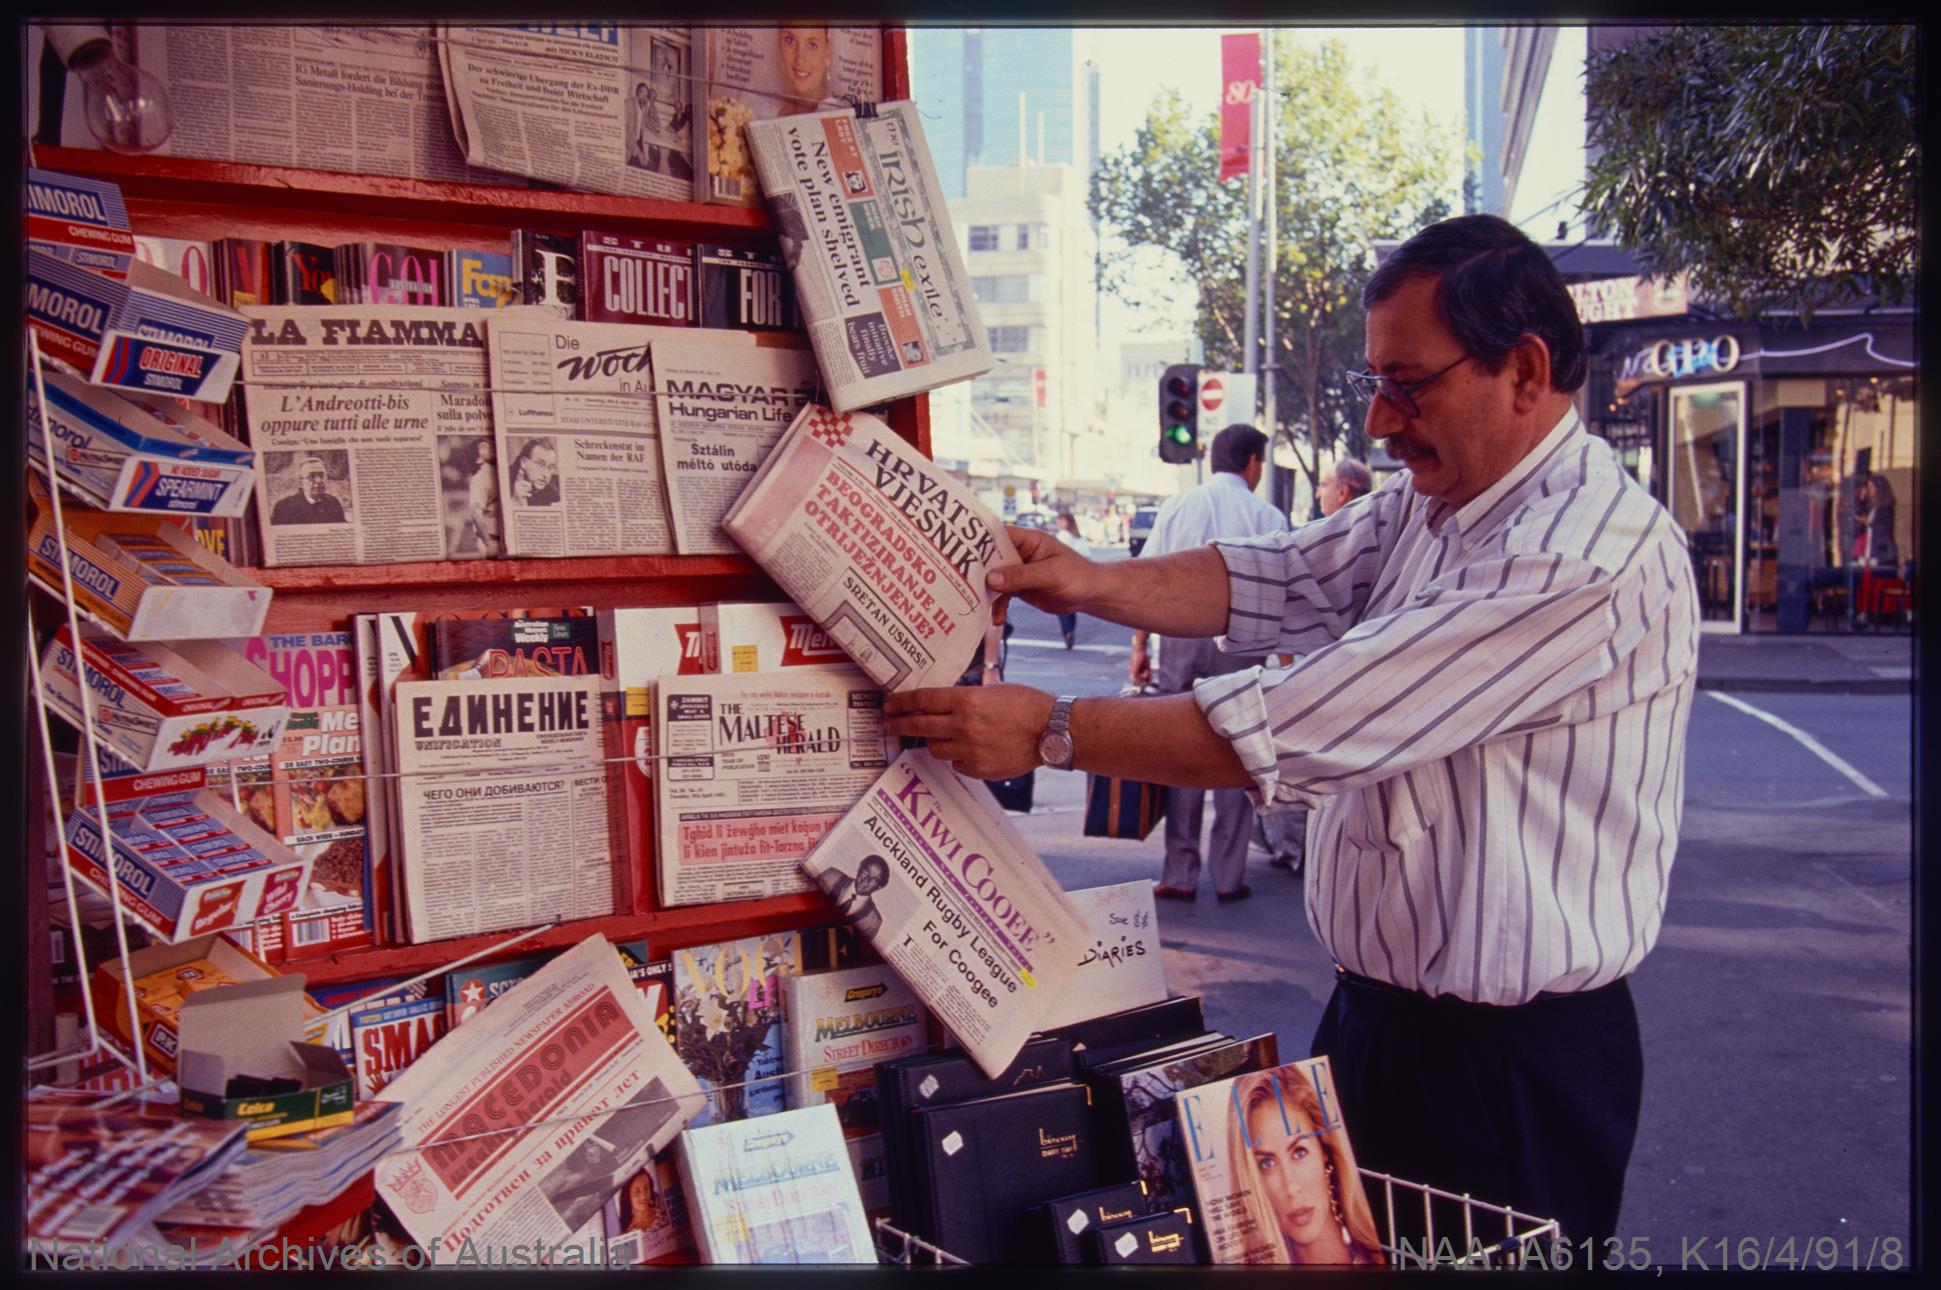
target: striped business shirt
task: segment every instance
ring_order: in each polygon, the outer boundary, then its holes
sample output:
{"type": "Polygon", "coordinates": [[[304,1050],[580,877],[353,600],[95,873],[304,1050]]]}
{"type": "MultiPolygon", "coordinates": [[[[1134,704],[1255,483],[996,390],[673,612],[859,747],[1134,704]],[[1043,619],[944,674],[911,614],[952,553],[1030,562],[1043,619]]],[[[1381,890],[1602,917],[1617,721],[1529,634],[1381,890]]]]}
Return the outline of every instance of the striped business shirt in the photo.
{"type": "Polygon", "coordinates": [[[1496,1005],[1600,987],[1633,970],[1657,938],[1682,808],[1686,727],[1696,678],[1698,601],[1683,532],[1571,411],[1497,484],[1459,509],[1417,493],[1404,475],[1328,518],[1280,535],[1216,544],[1229,569],[1231,606],[1223,647],[1239,653],[1294,652],[1290,668],[1256,668],[1199,682],[1196,700],[1253,777],[1256,802],[1313,804],[1305,881],[1309,925],[1342,967],[1404,988],[1496,1005]]]}

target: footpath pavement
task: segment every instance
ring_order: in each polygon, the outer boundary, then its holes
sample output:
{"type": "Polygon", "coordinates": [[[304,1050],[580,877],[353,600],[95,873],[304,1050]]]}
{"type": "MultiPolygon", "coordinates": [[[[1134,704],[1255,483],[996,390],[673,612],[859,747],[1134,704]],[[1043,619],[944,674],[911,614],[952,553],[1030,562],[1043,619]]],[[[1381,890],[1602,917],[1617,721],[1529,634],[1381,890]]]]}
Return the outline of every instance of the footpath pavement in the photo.
{"type": "Polygon", "coordinates": [[[1813,636],[1801,635],[1705,635],[1700,640],[1698,688],[1731,691],[1777,691],[1836,694],[1896,694],[1909,692],[1913,686],[1914,636],[1904,632],[1813,636]]]}

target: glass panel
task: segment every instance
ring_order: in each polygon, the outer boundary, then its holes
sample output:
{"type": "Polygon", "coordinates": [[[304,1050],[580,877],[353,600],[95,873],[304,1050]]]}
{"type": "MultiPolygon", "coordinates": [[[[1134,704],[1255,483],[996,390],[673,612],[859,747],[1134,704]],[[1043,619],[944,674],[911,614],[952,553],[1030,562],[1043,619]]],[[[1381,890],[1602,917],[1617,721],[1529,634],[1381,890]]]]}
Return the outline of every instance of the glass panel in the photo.
{"type": "Polygon", "coordinates": [[[1674,517],[1689,535],[1703,621],[1736,624],[1737,584],[1736,549],[1738,434],[1742,403],[1742,386],[1723,389],[1673,391],[1671,398],[1671,492],[1674,517]]]}

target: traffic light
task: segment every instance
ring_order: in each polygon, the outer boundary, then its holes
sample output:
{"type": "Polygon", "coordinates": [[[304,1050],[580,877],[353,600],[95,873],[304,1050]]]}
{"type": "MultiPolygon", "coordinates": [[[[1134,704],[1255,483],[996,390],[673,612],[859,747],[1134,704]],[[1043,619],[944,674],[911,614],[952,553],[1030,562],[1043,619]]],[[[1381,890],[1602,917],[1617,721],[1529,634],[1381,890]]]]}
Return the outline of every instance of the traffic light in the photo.
{"type": "Polygon", "coordinates": [[[1160,436],[1159,454],[1162,461],[1172,464],[1186,464],[1195,461],[1199,452],[1199,425],[1198,380],[1202,369],[1200,364],[1174,364],[1167,367],[1160,378],[1159,397],[1160,436]]]}

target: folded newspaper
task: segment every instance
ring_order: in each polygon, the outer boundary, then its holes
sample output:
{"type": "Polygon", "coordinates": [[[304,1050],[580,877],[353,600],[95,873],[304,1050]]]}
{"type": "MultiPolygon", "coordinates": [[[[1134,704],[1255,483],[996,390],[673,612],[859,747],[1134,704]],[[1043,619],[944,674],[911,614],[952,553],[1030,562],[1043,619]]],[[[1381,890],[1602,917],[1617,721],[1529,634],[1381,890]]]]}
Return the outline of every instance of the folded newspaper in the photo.
{"type": "Polygon", "coordinates": [[[905,101],[882,104],[868,116],[849,108],[749,122],[744,129],[833,406],[844,412],[977,376],[992,369],[994,359],[949,218],[947,203],[918,124],[917,104],[905,101]]]}
{"type": "Polygon", "coordinates": [[[991,620],[986,573],[1022,562],[1001,523],[973,494],[869,413],[837,413],[813,403],[803,409],[722,522],[725,530],[879,685],[890,691],[954,684],[969,665],[991,620]]]}
{"type": "Polygon", "coordinates": [[[564,1244],[695,1115],[704,1101],[699,1086],[673,1052],[609,942],[596,933],[548,963],[432,1048],[380,1094],[382,1100],[402,1103],[403,1149],[376,1167],[376,1190],[413,1239],[448,1263],[470,1248],[481,1257],[537,1241],[550,1247],[564,1244]]]}
{"type": "Polygon", "coordinates": [[[838,909],[895,969],[987,1074],[995,1076],[1014,1060],[1032,1032],[1042,1028],[1093,942],[1082,917],[982,783],[963,779],[922,749],[905,752],[802,863],[804,869],[838,909]]]}

